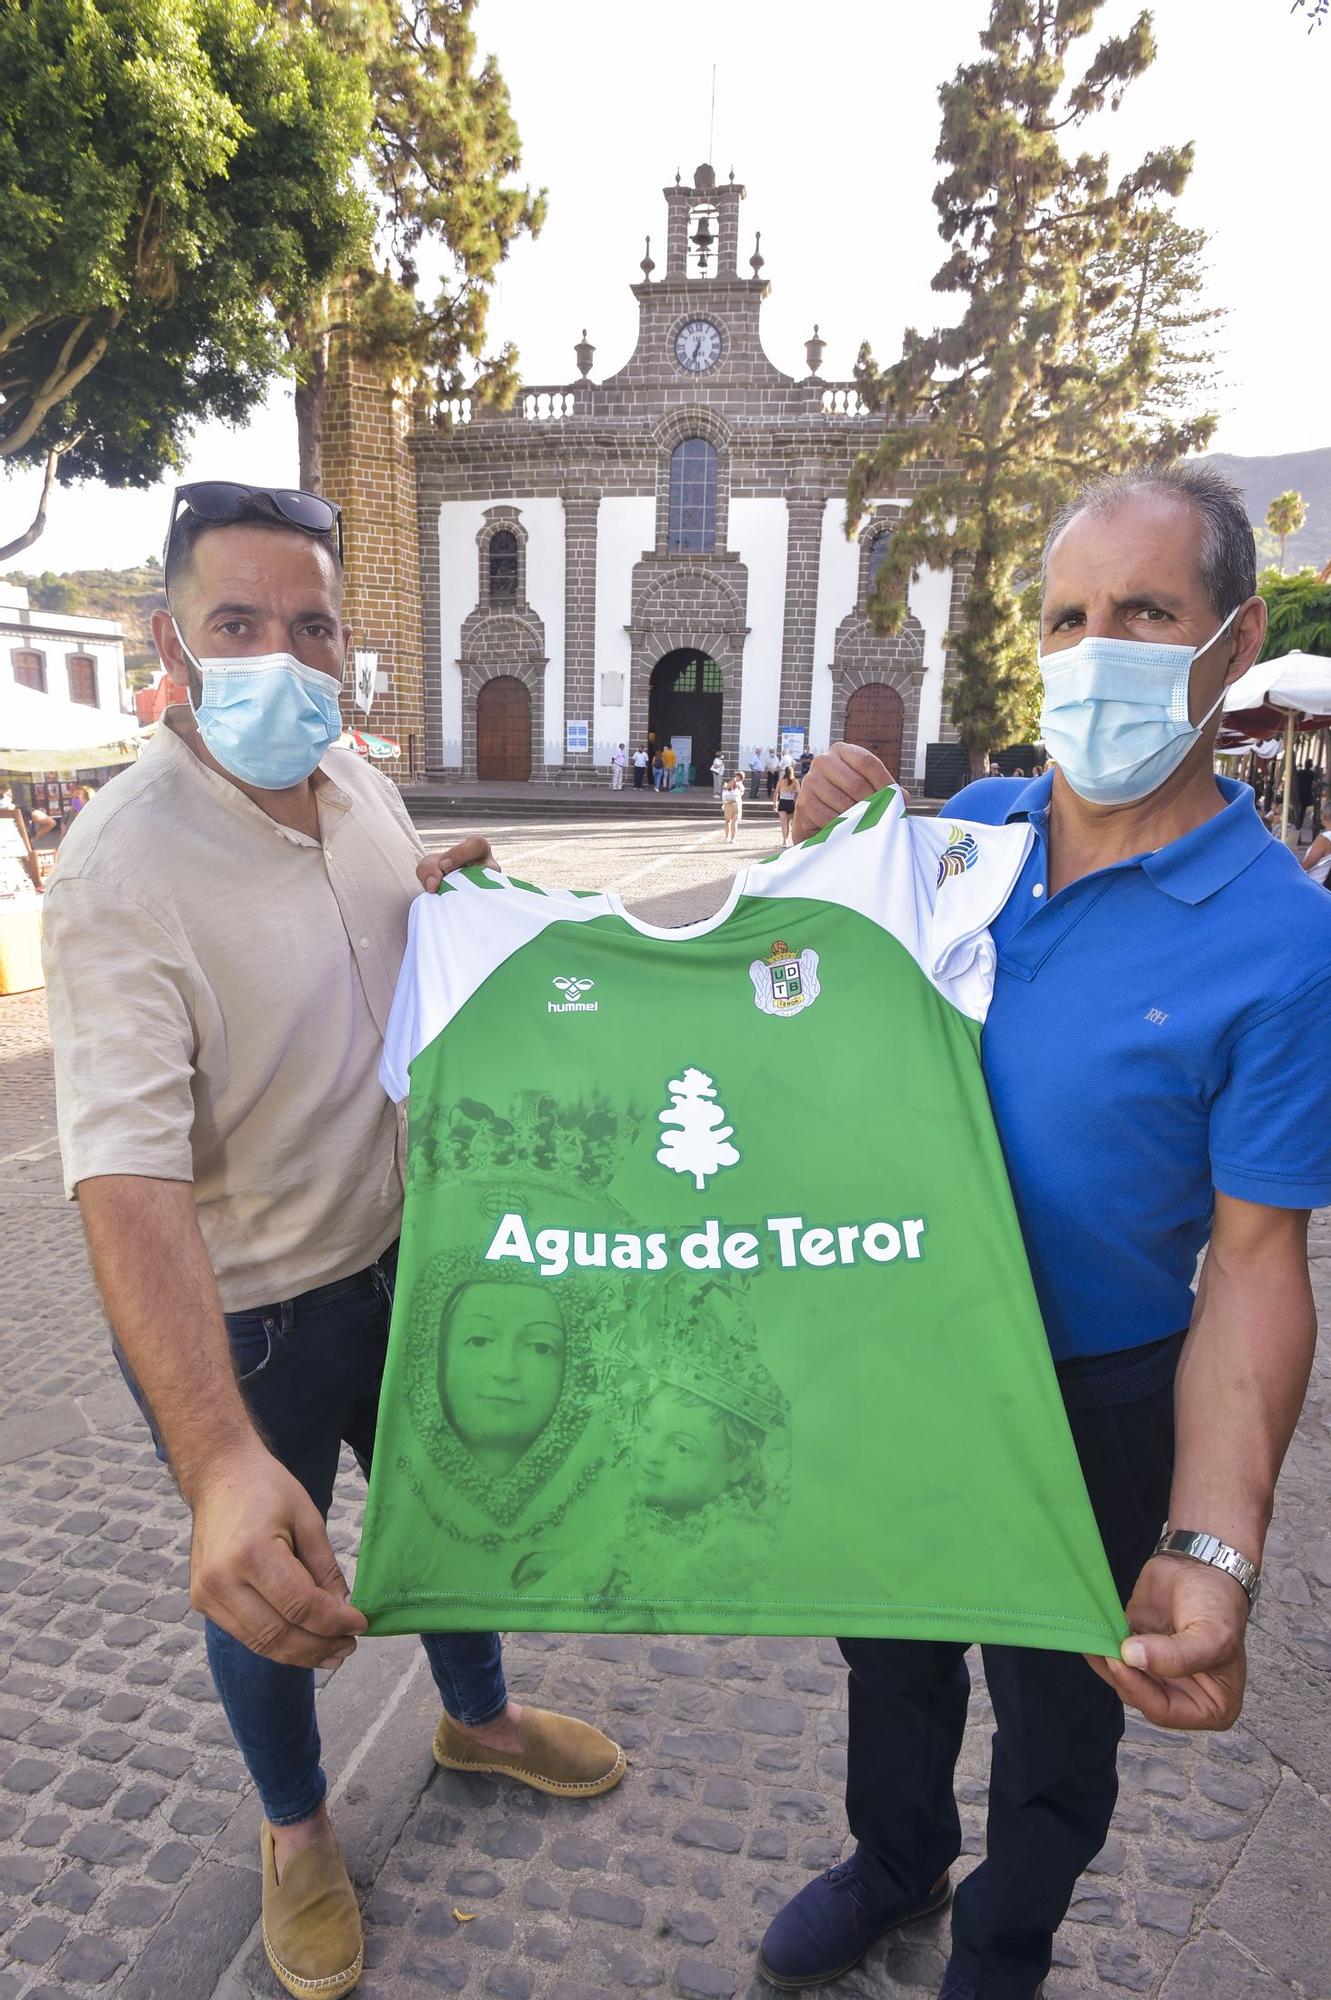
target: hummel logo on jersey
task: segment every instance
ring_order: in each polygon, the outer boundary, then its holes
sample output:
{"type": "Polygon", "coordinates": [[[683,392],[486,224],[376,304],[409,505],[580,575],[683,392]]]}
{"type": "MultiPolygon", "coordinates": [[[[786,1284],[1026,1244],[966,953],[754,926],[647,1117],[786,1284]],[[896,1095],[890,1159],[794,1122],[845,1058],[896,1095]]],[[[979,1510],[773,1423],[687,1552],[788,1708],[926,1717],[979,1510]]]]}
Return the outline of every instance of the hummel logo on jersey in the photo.
{"type": "Polygon", "coordinates": [[[559,1013],[570,1011],[593,1012],[598,1011],[599,1002],[586,1000],[584,996],[593,988],[595,981],[588,979],[555,976],[551,983],[564,997],[560,1000],[547,1002],[547,1011],[559,1013]]]}
{"type": "Polygon", "coordinates": [[[948,877],[961,875],[974,866],[979,858],[979,848],[975,836],[953,822],[950,829],[950,841],[940,856],[937,881],[940,889],[948,877]]]}

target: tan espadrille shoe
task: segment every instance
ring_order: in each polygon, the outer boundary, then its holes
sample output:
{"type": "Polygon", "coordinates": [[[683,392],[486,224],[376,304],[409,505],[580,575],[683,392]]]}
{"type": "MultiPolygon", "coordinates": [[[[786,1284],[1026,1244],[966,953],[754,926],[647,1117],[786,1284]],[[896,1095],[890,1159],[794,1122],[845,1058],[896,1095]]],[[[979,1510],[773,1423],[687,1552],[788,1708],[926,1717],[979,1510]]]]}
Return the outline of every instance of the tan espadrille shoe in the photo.
{"type": "Polygon", "coordinates": [[[268,1961],[280,1984],[299,2000],[336,2000],[357,1985],[363,1966],[362,1926],[355,1894],[338,1847],[330,1842],[318,1842],[299,1850],[287,1860],[280,1883],[277,1876],[272,1830],[265,1821],[261,1827],[263,1943],[268,1961]]]}
{"type": "Polygon", "coordinates": [[[447,1769],[507,1776],[548,1794],[566,1797],[591,1797],[612,1789],[624,1775],[627,1759],[621,1747],[599,1729],[577,1719],[525,1705],[522,1711],[523,1746],[519,1751],[507,1753],[491,1749],[457,1726],[445,1712],[435,1734],[433,1750],[436,1763],[447,1769]]]}

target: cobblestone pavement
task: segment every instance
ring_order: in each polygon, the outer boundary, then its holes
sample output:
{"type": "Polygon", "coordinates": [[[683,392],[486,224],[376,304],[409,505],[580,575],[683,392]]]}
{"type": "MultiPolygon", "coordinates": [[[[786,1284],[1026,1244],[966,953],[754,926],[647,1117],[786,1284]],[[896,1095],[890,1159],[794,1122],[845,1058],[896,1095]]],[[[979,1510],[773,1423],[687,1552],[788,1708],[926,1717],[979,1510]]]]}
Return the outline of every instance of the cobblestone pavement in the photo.
{"type": "MultiPolygon", "coordinates": [[[[182,1510],[115,1372],[84,1258],[76,1212],[60,1198],[43,996],[0,999],[0,1290],[5,1394],[0,1407],[0,2000],[236,2000],[277,1994],[257,1943],[257,1808],[212,1693],[187,1595],[187,1532],[182,1510]]],[[[325,1686],[319,1707],[339,1829],[367,1908],[366,2000],[459,1992],[502,2000],[592,2000],[641,1988],[698,1999],[769,1991],[752,1977],[752,1947],[777,1903],[844,1850],[845,1671],[829,1641],[513,1636],[506,1653],[517,1693],[601,1719],[626,1744],[632,1765],[617,1792],[579,1807],[432,1768],[429,1746],[436,1710],[420,1650],[408,1639],[367,1643],[325,1686]]],[[[1118,1819],[1060,1934],[1048,2000],[1130,1993],[1179,2000],[1331,1999],[1331,1352],[1326,1342],[1281,1490],[1243,1724],[1225,1737],[1172,1737],[1130,1722],[1118,1819]]],[[[532,880],[618,887],[652,921],[683,922],[717,907],[736,862],[771,850],[770,816],[750,811],[737,854],[712,829],[665,823],[628,797],[624,824],[492,820],[487,827],[505,864],[532,880]]],[[[945,1920],[933,1920],[883,1945],[835,1991],[857,1997],[934,1993],[945,1956],[945,1920]]],[[[967,1857],[980,1852],[989,1717],[978,1684],[959,1777],[967,1857]]],[[[361,1498],[354,1473],[344,1479],[331,1526],[340,1555],[353,1558],[361,1498]]],[[[1314,1219],[1315,1272],[1324,1313],[1331,1304],[1331,1214],[1314,1219]]]]}

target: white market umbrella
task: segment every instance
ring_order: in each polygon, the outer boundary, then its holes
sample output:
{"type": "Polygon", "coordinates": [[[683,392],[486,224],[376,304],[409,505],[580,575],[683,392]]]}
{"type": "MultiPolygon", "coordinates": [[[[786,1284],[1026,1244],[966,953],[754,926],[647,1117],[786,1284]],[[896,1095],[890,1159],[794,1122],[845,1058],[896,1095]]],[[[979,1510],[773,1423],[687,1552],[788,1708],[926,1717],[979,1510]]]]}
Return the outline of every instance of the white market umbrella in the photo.
{"type": "Polygon", "coordinates": [[[34,773],[53,771],[64,773],[132,762],[137,756],[144,739],[135,721],[125,716],[109,717],[99,710],[57,702],[35,690],[16,684],[0,687],[0,771],[34,773]]]}
{"type": "Polygon", "coordinates": [[[1315,717],[1320,721],[1331,714],[1331,658],[1297,651],[1257,663],[1226,690],[1224,708],[1226,714],[1265,708],[1285,711],[1286,721],[1284,748],[1284,784],[1280,839],[1286,840],[1293,778],[1293,753],[1296,716],[1315,717]]]}

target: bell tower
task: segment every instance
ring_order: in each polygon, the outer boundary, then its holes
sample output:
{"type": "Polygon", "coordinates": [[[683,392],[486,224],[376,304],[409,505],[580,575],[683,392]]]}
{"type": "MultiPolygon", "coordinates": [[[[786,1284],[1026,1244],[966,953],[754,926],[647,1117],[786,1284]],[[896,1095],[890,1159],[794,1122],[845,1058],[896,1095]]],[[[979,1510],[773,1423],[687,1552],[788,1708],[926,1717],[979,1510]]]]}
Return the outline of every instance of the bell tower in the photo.
{"type": "Polygon", "coordinates": [[[763,352],[759,329],[760,307],[771,289],[762,274],[764,263],[758,238],[742,272],[740,212],[747,191],[732,175],[722,183],[710,163],[696,167],[690,185],[680,179],[663,190],[667,211],[664,275],[652,255],[650,236],[641,265],[643,280],[632,288],[640,309],[638,342],[628,363],[604,385],[679,390],[681,399],[705,402],[710,388],[789,385],[791,378],[776,370],[763,352]]]}

